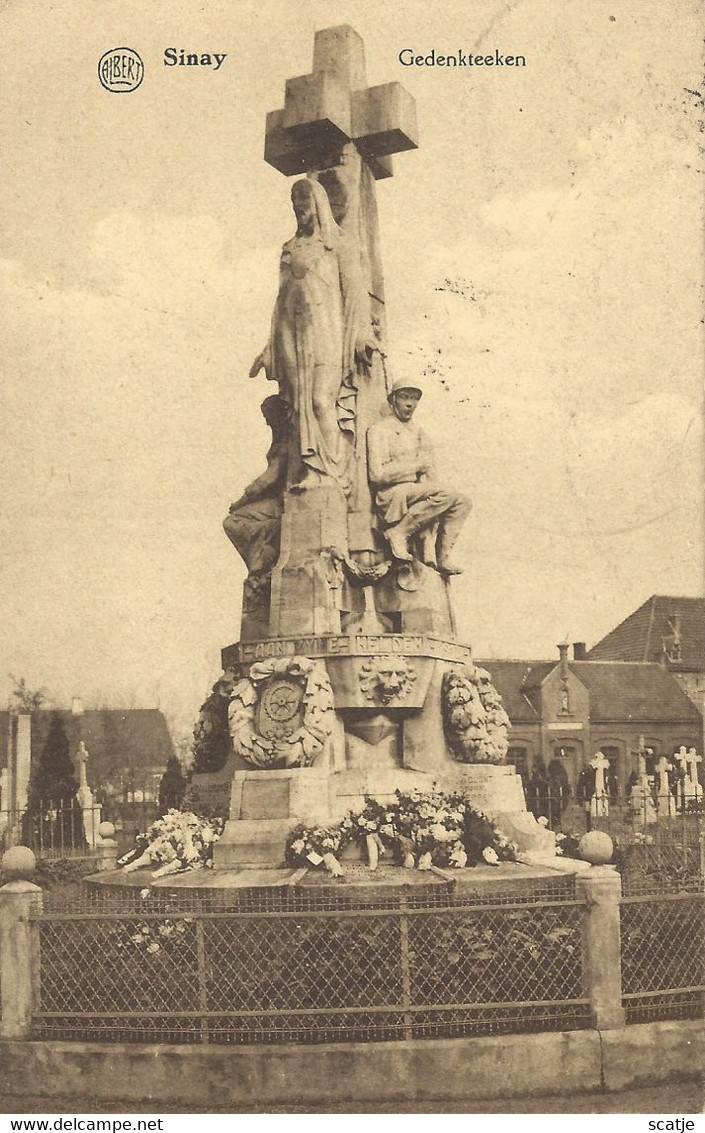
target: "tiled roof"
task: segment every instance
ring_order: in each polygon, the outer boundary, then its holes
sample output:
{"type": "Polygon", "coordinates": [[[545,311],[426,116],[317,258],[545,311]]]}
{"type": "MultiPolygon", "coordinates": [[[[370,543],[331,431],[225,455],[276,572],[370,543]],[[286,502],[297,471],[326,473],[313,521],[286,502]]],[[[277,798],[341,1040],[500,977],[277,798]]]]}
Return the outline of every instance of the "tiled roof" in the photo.
{"type": "MultiPolygon", "coordinates": [[[[169,756],[173,754],[173,746],[164,717],[158,709],[88,709],[78,716],[67,710],[58,710],[66,731],[71,755],[74,756],[82,739],[89,753],[87,776],[90,786],[96,787],[133,771],[136,784],[140,782],[140,777],[154,770],[163,770],[169,756]]],[[[56,710],[44,709],[32,713],[32,760],[38,758],[45,744],[51,720],[56,710]]],[[[0,762],[4,765],[7,758],[8,713],[3,711],[0,715],[0,762]]]]}
{"type": "Polygon", "coordinates": [[[705,598],[654,595],[589,650],[587,656],[589,660],[657,661],[662,655],[664,639],[668,639],[672,631],[670,621],[674,615],[680,616],[680,635],[681,655],[679,661],[669,662],[669,667],[677,671],[705,671],[705,598]]]}
{"type": "MultiPolygon", "coordinates": [[[[569,668],[588,690],[591,722],[692,723],[702,727],[700,714],[672,674],[656,663],[568,661],[569,668]]],[[[557,660],[548,662],[534,661],[480,660],[475,662],[489,672],[512,723],[538,723],[540,718],[540,683],[561,663],[557,660]]]]}
{"type": "Polygon", "coordinates": [[[702,727],[702,719],[696,707],[683,690],[675,677],[660,665],[653,663],[622,662],[570,661],[569,667],[588,689],[590,700],[590,719],[593,723],[617,721],[640,721],[645,723],[690,722],[702,727]]]}
{"type": "Polygon", "coordinates": [[[503,705],[511,720],[516,723],[539,722],[539,713],[525,693],[525,683],[528,676],[538,666],[546,666],[550,670],[550,664],[538,661],[506,660],[479,660],[475,663],[489,672],[495,687],[502,697],[503,705]]]}

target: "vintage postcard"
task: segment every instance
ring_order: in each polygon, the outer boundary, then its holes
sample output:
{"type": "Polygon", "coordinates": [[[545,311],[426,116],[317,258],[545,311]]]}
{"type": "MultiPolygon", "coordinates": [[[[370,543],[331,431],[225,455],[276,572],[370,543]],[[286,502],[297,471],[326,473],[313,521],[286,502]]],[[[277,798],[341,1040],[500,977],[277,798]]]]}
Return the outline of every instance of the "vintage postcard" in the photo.
{"type": "MultiPolygon", "coordinates": [[[[640,846],[674,820],[688,846],[697,845],[705,696],[702,461],[702,104],[697,5],[690,0],[504,0],[380,3],[331,0],[141,4],[131,0],[5,0],[0,9],[5,167],[0,194],[4,363],[2,441],[3,708],[0,799],[6,848],[56,826],[56,807],[27,825],[53,715],[63,717],[91,851],[100,841],[91,806],[133,841],[123,804],[154,802],[170,754],[192,771],[190,805],[227,822],[209,878],[255,865],[250,887],[311,885],[340,846],[314,839],[307,818],[326,825],[381,798],[349,877],[383,850],[416,868],[426,853],[439,886],[472,872],[472,838],[455,836],[449,794],[465,791],[503,828],[475,846],[481,872],[507,844],[540,856],[559,838],[599,831],[640,846]],[[445,790],[435,835],[423,847],[409,812],[384,819],[395,790],[416,791],[445,790]]],[[[396,1043],[526,1038],[542,995],[575,1034],[693,1019],[688,1006],[630,1017],[624,981],[603,1014],[586,982],[554,987],[552,959],[535,985],[508,984],[502,995],[519,1012],[510,1026],[487,1006],[485,1031],[468,1029],[470,984],[414,973],[414,917],[395,904],[385,948],[376,938],[387,896],[365,928],[370,949],[400,949],[400,968],[367,999],[341,998],[332,974],[328,1001],[259,988],[212,998],[213,921],[193,941],[193,995],[163,1041],[198,1033],[216,1062],[254,1030],[256,1042],[307,1046],[306,1020],[325,1009],[318,1042],[370,1041],[357,1080],[370,1073],[382,1092],[310,1085],[287,1102],[325,1113],[335,1105],[434,1106],[429,1084],[391,1093],[384,1080],[412,1072],[368,1057],[396,1043]]],[[[61,998],[47,974],[33,1023],[28,1006],[10,1037],[118,1043],[122,1068],[131,1025],[155,1042],[154,1015],[177,1010],[169,991],[155,1000],[61,998]]],[[[580,891],[561,872],[535,899],[576,902],[561,932],[578,932],[580,891]]],[[[215,1089],[216,1109],[286,1105],[265,1083],[261,1098],[215,1089]]],[[[464,965],[463,945],[434,931],[435,964],[464,965]]],[[[465,1096],[456,1080],[446,1090],[461,1113],[493,1095],[490,1081],[465,1096]]],[[[655,988],[701,996],[702,981],[680,970],[655,988]]],[[[209,1108],[194,1071],[180,1112],[209,1108]]],[[[138,1095],[112,1094],[104,1068],[102,1100],[141,1108],[138,1095]]],[[[380,972],[378,954],[356,970],[360,988],[380,972]]],[[[50,901],[39,933],[59,952],[50,901]]],[[[170,1102],[158,1074],[141,1101],[170,1102]]],[[[641,1113],[666,1105],[657,1078],[641,1113]]],[[[496,991],[477,983],[474,1001],[489,1004],[496,991]]],[[[271,970],[258,936],[256,966],[271,970]]],[[[244,1076],[265,1073],[255,1055],[244,1076]]],[[[550,1072],[546,1095],[562,1094],[550,1072]]]]}

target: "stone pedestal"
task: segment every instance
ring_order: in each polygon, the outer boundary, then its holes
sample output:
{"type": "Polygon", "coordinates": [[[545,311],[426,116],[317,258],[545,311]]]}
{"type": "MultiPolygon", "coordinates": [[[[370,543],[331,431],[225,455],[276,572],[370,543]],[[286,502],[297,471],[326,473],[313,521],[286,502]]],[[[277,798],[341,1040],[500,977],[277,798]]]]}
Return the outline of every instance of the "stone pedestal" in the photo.
{"type": "Polygon", "coordinates": [[[92,790],[87,786],[80,786],[76,796],[82,811],[84,830],[87,843],[92,850],[98,846],[98,830],[101,820],[101,808],[96,806],[92,790]]]}
{"type": "Polygon", "coordinates": [[[331,788],[332,781],[326,760],[322,765],[307,768],[255,771],[235,771],[233,776],[230,815],[222,836],[214,850],[214,868],[225,868],[283,864],[286,839],[291,829],[301,821],[327,823],[332,821],[335,808],[331,788]]]}
{"type": "Polygon", "coordinates": [[[340,632],[340,613],[343,583],[340,556],[347,553],[347,509],[345,497],[337,485],[311,487],[298,494],[293,491],[287,493],[281,529],[281,555],[272,573],[271,590],[270,635],[274,637],[285,637],[295,634],[336,634],[340,632]]]}
{"type": "MultiPolygon", "coordinates": [[[[268,659],[304,656],[325,666],[331,686],[335,720],[324,750],[311,768],[293,771],[235,771],[229,825],[216,853],[216,864],[280,862],[286,833],[298,822],[331,822],[364,805],[365,794],[391,803],[397,790],[463,792],[521,852],[540,854],[542,858],[555,857],[555,837],[527,812],[522,786],[512,766],[485,763],[463,764],[454,759],[445,738],[441,705],[443,675],[450,670],[461,671],[471,663],[471,650],[456,641],[427,634],[293,634],[242,642],[223,650],[223,665],[240,680],[268,659]]],[[[283,577],[282,585],[288,586],[293,576],[283,577]]]]}
{"type": "Polygon", "coordinates": [[[447,638],[456,636],[450,598],[450,583],[434,569],[415,559],[408,566],[394,567],[376,588],[375,603],[378,614],[392,618],[401,633],[418,633],[436,635],[447,638]]]}

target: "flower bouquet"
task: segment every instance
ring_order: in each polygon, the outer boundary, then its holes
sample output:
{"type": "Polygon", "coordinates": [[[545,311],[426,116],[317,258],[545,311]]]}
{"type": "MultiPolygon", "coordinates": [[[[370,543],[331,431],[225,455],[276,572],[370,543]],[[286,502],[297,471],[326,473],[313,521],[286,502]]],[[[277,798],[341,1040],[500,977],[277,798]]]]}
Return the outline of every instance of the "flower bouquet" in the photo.
{"type": "Polygon", "coordinates": [[[410,865],[409,856],[414,858],[419,869],[428,869],[433,865],[459,868],[468,863],[462,840],[463,830],[463,802],[454,796],[447,796],[440,792],[411,792],[407,794],[397,791],[397,801],[391,809],[393,827],[397,835],[398,855],[406,866],[410,865]]]}
{"type": "Polygon", "coordinates": [[[394,812],[369,796],[365,796],[365,806],[361,812],[353,814],[349,817],[352,838],[364,837],[369,868],[373,871],[377,868],[379,857],[385,854],[395,841],[394,818],[394,812]]]}
{"type": "Polygon", "coordinates": [[[311,827],[301,824],[292,831],[287,840],[285,855],[287,863],[296,865],[322,866],[335,876],[342,876],[343,869],[336,856],[350,836],[351,823],[344,826],[345,820],[334,827],[315,826],[311,827]]]}
{"type": "Polygon", "coordinates": [[[174,920],[167,918],[160,922],[146,921],[127,926],[125,937],[118,941],[118,947],[152,955],[162,952],[172,950],[176,951],[183,942],[183,937],[187,932],[190,919],[182,919],[174,920]]]}
{"type": "Polygon", "coordinates": [[[499,833],[489,818],[474,809],[463,794],[447,794],[440,791],[397,793],[395,801],[384,803],[367,796],[362,811],[349,813],[338,825],[329,827],[298,825],[287,840],[286,859],[291,864],[324,867],[337,876],[343,872],[336,855],[351,841],[366,842],[369,869],[376,869],[379,855],[391,849],[397,862],[407,868],[430,869],[434,866],[445,868],[462,868],[468,865],[486,864],[495,865],[516,858],[516,847],[499,833]]]}
{"type": "Polygon", "coordinates": [[[137,835],[136,848],[119,860],[117,865],[128,872],[156,864],[158,868],[151,875],[156,878],[189,870],[212,867],[213,846],[222,833],[224,822],[220,819],[206,819],[189,812],[181,812],[171,808],[143,834],[137,835]]]}

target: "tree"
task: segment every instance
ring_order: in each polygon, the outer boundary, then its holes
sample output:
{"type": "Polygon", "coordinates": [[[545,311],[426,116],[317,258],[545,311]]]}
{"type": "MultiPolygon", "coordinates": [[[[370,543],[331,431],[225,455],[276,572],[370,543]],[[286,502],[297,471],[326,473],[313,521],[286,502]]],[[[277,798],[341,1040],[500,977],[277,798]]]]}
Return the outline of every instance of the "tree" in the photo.
{"type": "Polygon", "coordinates": [[[44,688],[34,690],[30,688],[24,678],[16,678],[13,674],[8,674],[14,685],[11,695],[10,709],[15,711],[30,712],[39,710],[46,704],[49,699],[48,689],[44,688]]]}
{"type": "Polygon", "coordinates": [[[164,773],[160,782],[158,797],[159,801],[159,814],[164,815],[170,808],[179,809],[183,800],[186,787],[186,781],[180,764],[175,755],[171,755],[168,759],[164,773]]]}
{"type": "Polygon", "coordinates": [[[231,751],[231,742],[228,727],[228,713],[229,701],[235,681],[226,676],[216,681],[210,694],[201,707],[199,718],[194,729],[194,739],[192,748],[194,759],[191,771],[196,773],[217,771],[223,768],[231,751]]]}
{"type": "Polygon", "coordinates": [[[82,847],[85,843],[81,808],[76,796],[78,786],[69,750],[69,743],[60,712],[53,712],[47,736],[41,755],[32,768],[28,788],[27,810],[25,815],[23,836],[27,844],[57,850],[82,847]]]}

